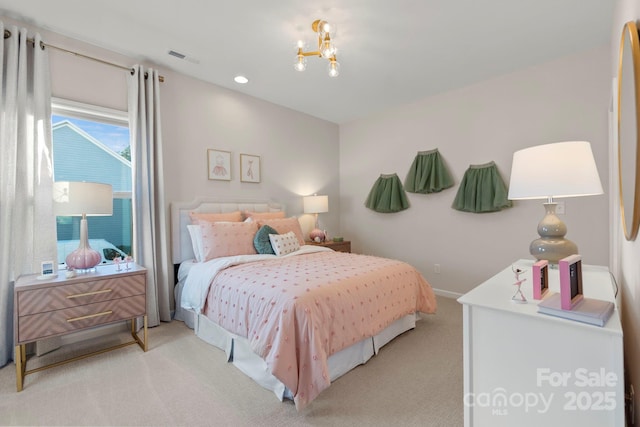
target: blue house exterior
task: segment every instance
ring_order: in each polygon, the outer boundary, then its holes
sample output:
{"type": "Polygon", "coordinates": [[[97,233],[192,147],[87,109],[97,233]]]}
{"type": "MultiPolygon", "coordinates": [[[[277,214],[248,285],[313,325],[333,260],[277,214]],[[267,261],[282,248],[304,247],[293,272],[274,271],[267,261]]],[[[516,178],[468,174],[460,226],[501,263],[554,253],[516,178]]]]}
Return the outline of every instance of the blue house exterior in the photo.
{"type": "MultiPolygon", "coordinates": [[[[84,181],[111,184],[114,192],[113,216],[104,216],[88,217],[89,239],[105,239],[126,252],[131,253],[132,231],[131,227],[132,209],[131,203],[132,185],[132,177],[131,162],[106,146],[69,121],[65,120],[52,125],[53,142],[54,181],[84,181]]],[[[72,240],[79,239],[80,217],[57,217],[57,240],[72,240]]]]}

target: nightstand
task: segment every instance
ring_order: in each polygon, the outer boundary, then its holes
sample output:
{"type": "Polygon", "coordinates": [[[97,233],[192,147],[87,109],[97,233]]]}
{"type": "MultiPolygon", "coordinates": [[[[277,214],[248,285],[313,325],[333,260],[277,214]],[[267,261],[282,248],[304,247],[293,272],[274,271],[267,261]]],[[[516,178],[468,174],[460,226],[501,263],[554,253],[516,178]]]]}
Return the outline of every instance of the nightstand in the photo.
{"type": "Polygon", "coordinates": [[[119,272],[115,265],[101,265],[96,267],[94,272],[80,274],[72,278],[66,278],[65,270],[60,271],[51,279],[39,280],[37,274],[20,276],[15,282],[14,297],[14,330],[17,392],[22,390],[25,375],[137,343],[143,350],[147,351],[146,280],[146,268],[133,264],[127,271],[121,263],[119,272]],[[133,340],[101,350],[30,370],[26,370],[26,344],[50,337],[60,336],[103,325],[119,322],[130,320],[133,340]],[[143,318],[143,339],[136,333],[135,318],[143,318]]]}
{"type": "Polygon", "coordinates": [[[305,244],[321,246],[327,247],[332,249],[335,251],[350,253],[351,251],[351,242],[349,241],[336,242],[329,240],[324,242],[320,242],[306,241],[305,244]]]}

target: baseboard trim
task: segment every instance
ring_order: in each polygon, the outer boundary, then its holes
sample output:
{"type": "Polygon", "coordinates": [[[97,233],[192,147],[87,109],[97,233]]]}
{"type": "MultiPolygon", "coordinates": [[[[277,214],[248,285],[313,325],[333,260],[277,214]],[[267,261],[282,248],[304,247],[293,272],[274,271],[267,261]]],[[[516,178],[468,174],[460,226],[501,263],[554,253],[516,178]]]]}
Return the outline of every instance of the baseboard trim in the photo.
{"type": "Polygon", "coordinates": [[[460,298],[463,294],[455,292],[439,289],[433,288],[435,294],[439,296],[445,297],[447,298],[456,299],[460,298]]]}

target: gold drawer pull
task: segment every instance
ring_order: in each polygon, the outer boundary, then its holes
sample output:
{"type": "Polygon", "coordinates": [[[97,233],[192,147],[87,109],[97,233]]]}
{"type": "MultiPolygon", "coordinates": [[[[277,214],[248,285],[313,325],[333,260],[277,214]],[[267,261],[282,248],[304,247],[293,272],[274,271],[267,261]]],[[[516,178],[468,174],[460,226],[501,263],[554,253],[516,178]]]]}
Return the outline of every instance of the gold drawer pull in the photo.
{"type": "Polygon", "coordinates": [[[69,295],[65,298],[70,299],[77,298],[81,297],[94,295],[112,292],[112,289],[105,289],[103,290],[90,292],[78,294],[69,295]]]}
{"type": "Polygon", "coordinates": [[[112,314],[112,313],[111,309],[107,311],[93,314],[74,318],[68,319],[67,320],[69,323],[77,321],[96,317],[108,315],[112,314]]]}

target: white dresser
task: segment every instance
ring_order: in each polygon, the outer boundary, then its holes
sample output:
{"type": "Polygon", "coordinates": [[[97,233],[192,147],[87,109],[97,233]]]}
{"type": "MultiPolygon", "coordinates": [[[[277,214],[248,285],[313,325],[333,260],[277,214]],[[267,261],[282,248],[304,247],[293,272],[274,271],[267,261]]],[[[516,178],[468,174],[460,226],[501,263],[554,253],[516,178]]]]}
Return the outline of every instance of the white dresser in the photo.
{"type": "MultiPolygon", "coordinates": [[[[517,289],[511,265],[458,299],[463,306],[464,372],[464,396],[465,426],[624,426],[623,332],[617,307],[604,327],[600,327],[537,313],[537,300],[533,300],[532,285],[532,260],[518,260],[512,266],[526,271],[520,276],[527,279],[521,288],[528,301],[527,305],[510,302],[517,289]]],[[[582,265],[584,297],[607,300],[615,303],[615,288],[607,267],[582,265]]],[[[556,268],[549,270],[549,287],[552,292],[559,292],[559,272],[556,268]]]]}

